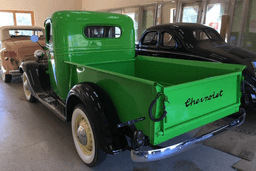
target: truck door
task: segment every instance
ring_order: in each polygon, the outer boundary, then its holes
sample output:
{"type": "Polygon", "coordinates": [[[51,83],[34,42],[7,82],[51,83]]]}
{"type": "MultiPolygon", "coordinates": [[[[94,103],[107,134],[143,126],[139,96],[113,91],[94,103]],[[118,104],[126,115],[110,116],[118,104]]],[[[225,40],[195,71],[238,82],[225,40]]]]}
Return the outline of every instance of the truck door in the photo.
{"type": "Polygon", "coordinates": [[[56,93],[58,93],[57,84],[56,70],[54,54],[53,48],[52,33],[52,25],[51,20],[50,18],[45,21],[45,25],[46,41],[46,45],[47,49],[46,52],[48,60],[48,68],[50,80],[52,88],[55,92],[56,93]]]}

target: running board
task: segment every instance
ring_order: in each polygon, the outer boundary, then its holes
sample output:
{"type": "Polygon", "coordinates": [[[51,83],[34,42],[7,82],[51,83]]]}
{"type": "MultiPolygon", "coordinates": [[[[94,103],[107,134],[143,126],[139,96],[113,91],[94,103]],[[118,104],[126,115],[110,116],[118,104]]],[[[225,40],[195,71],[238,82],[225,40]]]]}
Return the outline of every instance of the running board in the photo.
{"type": "Polygon", "coordinates": [[[48,95],[38,95],[38,98],[37,99],[48,108],[53,111],[56,115],[64,121],[66,121],[65,110],[66,105],[61,102],[60,100],[56,99],[55,99],[52,97],[48,95]]]}

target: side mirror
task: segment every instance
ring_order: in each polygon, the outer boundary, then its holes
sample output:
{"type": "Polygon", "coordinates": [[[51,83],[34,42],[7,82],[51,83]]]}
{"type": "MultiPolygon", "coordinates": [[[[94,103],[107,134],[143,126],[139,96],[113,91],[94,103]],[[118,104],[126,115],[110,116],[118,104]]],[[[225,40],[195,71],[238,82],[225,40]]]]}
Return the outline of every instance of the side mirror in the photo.
{"type": "Polygon", "coordinates": [[[45,52],[43,50],[39,49],[34,52],[34,57],[39,60],[43,58],[45,56],[45,52]]]}
{"type": "Polygon", "coordinates": [[[37,35],[32,35],[30,38],[32,42],[38,42],[39,39],[37,35]]]}

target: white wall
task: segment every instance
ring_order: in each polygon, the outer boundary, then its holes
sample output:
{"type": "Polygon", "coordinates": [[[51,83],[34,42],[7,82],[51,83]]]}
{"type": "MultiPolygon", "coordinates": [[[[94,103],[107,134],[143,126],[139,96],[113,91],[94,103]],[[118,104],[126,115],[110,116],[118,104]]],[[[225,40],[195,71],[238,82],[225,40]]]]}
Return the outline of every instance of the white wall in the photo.
{"type": "Polygon", "coordinates": [[[34,11],[35,23],[36,26],[40,26],[43,27],[44,22],[47,17],[50,17],[53,12],[61,10],[82,10],[82,0],[33,0],[1,0],[0,10],[19,10],[30,11],[34,11]]]}
{"type": "Polygon", "coordinates": [[[162,1],[156,0],[82,0],[82,9],[88,11],[95,11],[108,9],[112,9],[126,7],[142,5],[155,3],[158,2],[167,2],[171,0],[160,0],[162,1]]]}

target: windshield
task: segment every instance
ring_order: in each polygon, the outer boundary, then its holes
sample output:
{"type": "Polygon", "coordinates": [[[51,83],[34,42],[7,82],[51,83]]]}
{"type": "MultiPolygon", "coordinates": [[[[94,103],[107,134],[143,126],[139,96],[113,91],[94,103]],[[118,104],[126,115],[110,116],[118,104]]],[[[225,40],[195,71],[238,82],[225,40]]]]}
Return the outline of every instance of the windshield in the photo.
{"type": "Polygon", "coordinates": [[[10,37],[29,37],[33,35],[37,35],[39,37],[44,37],[44,34],[42,30],[9,30],[10,37]]]}

